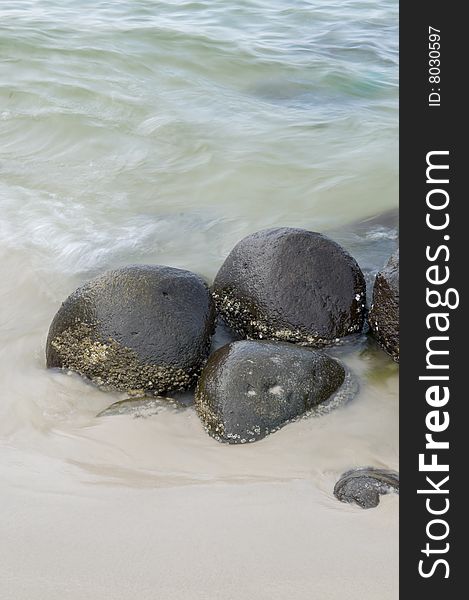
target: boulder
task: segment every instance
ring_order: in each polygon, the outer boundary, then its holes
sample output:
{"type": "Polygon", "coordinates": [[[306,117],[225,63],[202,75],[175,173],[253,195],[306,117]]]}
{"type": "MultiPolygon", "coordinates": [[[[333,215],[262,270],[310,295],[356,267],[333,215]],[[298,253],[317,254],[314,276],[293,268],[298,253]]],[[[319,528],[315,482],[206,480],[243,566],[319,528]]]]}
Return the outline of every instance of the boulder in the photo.
{"type": "Polygon", "coordinates": [[[49,331],[46,351],[47,367],[56,367],[77,372],[99,385],[123,391],[140,390],[158,395],[173,390],[183,390],[194,384],[208,354],[215,316],[214,304],[207,286],[199,276],[191,272],[165,266],[137,265],[109,271],[82,286],[67,298],[54,318],[49,331]]]}
{"type": "Polygon", "coordinates": [[[372,332],[379,343],[388,354],[397,362],[399,362],[399,250],[397,250],[389,259],[383,270],[379,272],[374,283],[372,303],[369,315],[369,322],[372,332]]]}
{"type": "Polygon", "coordinates": [[[288,343],[272,341],[251,341],[243,340],[233,342],[219,349],[210,357],[199,378],[195,399],[197,412],[207,432],[217,440],[233,444],[257,441],[326,400],[344,383],[345,371],[340,363],[321,352],[288,343]]]}
{"type": "Polygon", "coordinates": [[[241,240],[230,253],[216,276],[213,287],[213,293],[217,307],[227,323],[244,338],[259,339],[274,339],[312,346],[319,346],[332,343],[342,337],[360,331],[363,326],[366,289],[363,275],[357,263],[340,245],[321,234],[297,228],[277,228],[257,232],[241,240]]]}
{"type": "Polygon", "coordinates": [[[399,492],[399,474],[394,472],[370,467],[363,467],[354,469],[344,473],[334,487],[334,494],[340,502],[350,503],[354,503],[365,509],[376,507],[379,503],[379,499],[380,495],[392,492],[399,492]]]}

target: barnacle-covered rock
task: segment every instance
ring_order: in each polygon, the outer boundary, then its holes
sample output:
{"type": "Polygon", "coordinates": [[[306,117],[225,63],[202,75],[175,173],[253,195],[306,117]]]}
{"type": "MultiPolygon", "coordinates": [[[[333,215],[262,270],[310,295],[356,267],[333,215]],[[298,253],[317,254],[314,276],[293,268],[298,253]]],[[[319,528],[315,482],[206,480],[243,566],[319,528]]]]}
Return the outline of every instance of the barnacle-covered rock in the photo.
{"type": "Polygon", "coordinates": [[[389,259],[383,270],[377,274],[374,286],[373,293],[372,306],[369,315],[369,321],[372,332],[379,343],[388,354],[397,362],[399,362],[399,250],[397,250],[389,259]]]}
{"type": "Polygon", "coordinates": [[[198,414],[208,433],[217,440],[233,444],[257,441],[325,401],[341,386],[345,378],[345,371],[340,363],[321,352],[287,343],[272,341],[252,341],[242,340],[227,344],[212,354],[202,372],[196,390],[196,406],[198,414]]]}
{"type": "Polygon", "coordinates": [[[194,384],[208,354],[215,315],[214,304],[207,286],[199,276],[188,271],[164,266],[136,265],[109,271],[85,284],[68,297],[55,316],[50,328],[46,348],[47,367],[58,367],[77,372],[99,385],[123,391],[140,391],[160,394],[173,390],[183,390],[194,384]]]}
{"type": "Polygon", "coordinates": [[[213,293],[218,309],[227,323],[243,337],[257,339],[274,339],[312,346],[319,346],[329,344],[344,336],[360,331],[363,325],[366,287],[363,275],[357,263],[340,245],[321,234],[297,228],[277,228],[257,232],[241,240],[230,253],[216,276],[213,287],[213,293]]]}

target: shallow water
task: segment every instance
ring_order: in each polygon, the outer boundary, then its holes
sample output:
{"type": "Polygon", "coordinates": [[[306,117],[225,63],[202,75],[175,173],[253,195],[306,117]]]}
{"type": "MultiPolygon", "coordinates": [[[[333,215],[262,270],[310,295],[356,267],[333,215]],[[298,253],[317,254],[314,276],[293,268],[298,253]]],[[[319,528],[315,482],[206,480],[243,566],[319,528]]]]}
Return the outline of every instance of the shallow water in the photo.
{"type": "Polygon", "coordinates": [[[328,233],[354,253],[370,281],[397,244],[397,2],[332,2],[284,0],[230,2],[19,0],[0,4],[0,475],[2,482],[0,525],[0,597],[30,600],[90,598],[201,599],[258,597],[327,600],[342,597],[345,584],[351,599],[397,598],[397,496],[385,496],[377,509],[366,511],[338,503],[332,495],[334,483],[349,467],[369,465],[398,470],[397,366],[364,335],[333,351],[356,373],[361,389],[354,401],[326,416],[299,421],[256,444],[236,448],[218,444],[205,434],[192,408],[165,407],[145,419],[126,415],[95,418],[97,413],[124,396],[99,391],[78,378],[44,370],[44,347],[49,323],[62,300],[82,282],[107,268],[142,261],[192,269],[211,279],[236,240],[259,228],[280,225],[300,226],[328,233]]]}

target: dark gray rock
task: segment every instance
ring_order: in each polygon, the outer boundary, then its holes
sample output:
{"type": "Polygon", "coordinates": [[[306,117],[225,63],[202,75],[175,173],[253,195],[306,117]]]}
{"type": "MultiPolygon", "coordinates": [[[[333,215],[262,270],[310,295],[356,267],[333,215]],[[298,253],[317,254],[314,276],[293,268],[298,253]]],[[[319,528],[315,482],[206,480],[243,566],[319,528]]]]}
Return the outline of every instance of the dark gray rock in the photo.
{"type": "Polygon", "coordinates": [[[215,316],[214,304],[207,286],[200,277],[188,271],[162,266],[138,265],[109,271],[87,283],[72,294],[61,306],[50,327],[46,351],[47,367],[57,367],[72,370],[103,386],[124,391],[140,390],[160,395],[168,391],[186,389],[194,384],[208,354],[215,316]]]}
{"type": "Polygon", "coordinates": [[[334,494],[340,502],[350,503],[354,503],[365,509],[376,507],[379,503],[379,499],[380,495],[392,492],[399,492],[399,476],[396,472],[370,467],[364,467],[351,470],[343,474],[334,487],[334,494]]]}
{"type": "Polygon", "coordinates": [[[278,228],[260,231],[241,240],[229,254],[217,275],[213,287],[213,293],[218,309],[228,324],[243,337],[258,339],[274,339],[312,346],[319,346],[331,343],[346,335],[360,331],[363,324],[366,292],[364,277],[356,261],[339,245],[322,234],[295,228],[278,228]]]}
{"type": "Polygon", "coordinates": [[[372,306],[369,315],[369,321],[371,329],[375,337],[384,350],[389,353],[396,362],[399,362],[399,249],[390,258],[382,271],[377,276],[374,284],[372,306]]]}
{"type": "Polygon", "coordinates": [[[233,342],[217,350],[209,359],[200,376],[196,391],[195,401],[198,414],[208,433],[217,440],[234,444],[257,441],[326,400],[341,386],[345,377],[344,369],[339,362],[320,352],[286,343],[271,341],[244,341],[233,342]]]}

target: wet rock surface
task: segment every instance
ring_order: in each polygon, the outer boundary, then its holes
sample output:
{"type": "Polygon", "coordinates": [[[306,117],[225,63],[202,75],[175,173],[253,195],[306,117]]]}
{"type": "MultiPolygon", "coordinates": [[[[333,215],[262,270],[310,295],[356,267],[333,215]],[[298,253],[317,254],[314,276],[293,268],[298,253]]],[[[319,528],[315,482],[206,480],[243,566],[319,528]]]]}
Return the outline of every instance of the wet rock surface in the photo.
{"type": "Polygon", "coordinates": [[[379,503],[380,499],[380,495],[387,494],[391,492],[399,493],[399,476],[396,472],[370,467],[364,467],[351,470],[343,474],[334,487],[334,494],[339,501],[347,503],[354,503],[365,509],[376,507],[379,503]]]}
{"type": "Polygon", "coordinates": [[[397,250],[389,259],[383,270],[379,272],[376,278],[373,290],[372,306],[369,315],[369,323],[374,336],[386,352],[397,362],[399,362],[399,250],[397,250]]]}
{"type": "Polygon", "coordinates": [[[115,402],[108,407],[97,414],[97,417],[120,416],[129,416],[135,418],[148,418],[168,409],[179,410],[186,408],[190,404],[187,402],[179,402],[176,398],[158,396],[150,397],[145,397],[136,398],[128,398],[115,402]]]}
{"type": "Polygon", "coordinates": [[[326,345],[344,336],[361,331],[363,324],[366,292],[364,277],[356,261],[339,245],[322,234],[295,228],[278,228],[260,231],[241,240],[230,253],[218,273],[213,286],[213,293],[218,309],[227,323],[243,337],[258,339],[274,339],[313,346],[326,345]]]}
{"type": "Polygon", "coordinates": [[[47,366],[68,369],[91,379],[94,383],[117,390],[150,392],[154,394],[162,394],[168,391],[186,389],[194,384],[208,354],[215,316],[214,304],[207,286],[199,276],[188,271],[163,266],[139,265],[109,271],[85,284],[68,297],[55,316],[49,331],[46,350],[47,366]]]}
{"type": "Polygon", "coordinates": [[[197,412],[207,432],[217,440],[233,444],[257,441],[326,400],[341,386],[345,378],[344,368],[339,362],[318,351],[276,341],[250,341],[244,340],[231,343],[221,348],[210,357],[200,376],[195,397],[197,412]]]}

